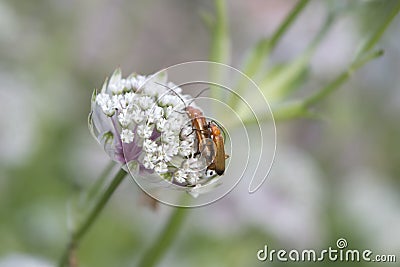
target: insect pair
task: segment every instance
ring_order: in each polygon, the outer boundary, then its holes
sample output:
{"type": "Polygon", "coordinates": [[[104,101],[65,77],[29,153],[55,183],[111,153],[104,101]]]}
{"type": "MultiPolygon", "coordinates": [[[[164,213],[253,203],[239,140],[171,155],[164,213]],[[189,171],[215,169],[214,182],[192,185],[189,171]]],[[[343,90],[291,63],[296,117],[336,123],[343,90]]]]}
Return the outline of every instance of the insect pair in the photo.
{"type": "Polygon", "coordinates": [[[212,170],[216,172],[219,176],[223,175],[225,168],[225,161],[229,156],[225,154],[224,143],[224,139],[222,136],[220,128],[216,124],[215,122],[207,122],[202,112],[198,109],[188,105],[185,109],[188,114],[192,124],[193,129],[196,133],[196,136],[198,141],[197,154],[202,154],[205,158],[209,160],[209,165],[207,166],[207,170],[212,170]]]}
{"type": "MultiPolygon", "coordinates": [[[[225,170],[225,160],[230,156],[226,154],[225,155],[224,140],[221,129],[215,121],[207,121],[202,111],[194,107],[190,106],[190,103],[187,105],[180,95],[171,88],[163,84],[157,83],[158,84],[168,88],[172,92],[178,97],[179,97],[185,106],[185,111],[189,117],[191,121],[192,127],[192,133],[195,132],[197,141],[197,152],[192,156],[202,155],[206,159],[207,167],[206,171],[214,171],[220,176],[224,174],[225,170]]],[[[209,88],[201,91],[199,95],[203,92],[209,88]]],[[[192,101],[198,97],[197,95],[192,101]]]]}

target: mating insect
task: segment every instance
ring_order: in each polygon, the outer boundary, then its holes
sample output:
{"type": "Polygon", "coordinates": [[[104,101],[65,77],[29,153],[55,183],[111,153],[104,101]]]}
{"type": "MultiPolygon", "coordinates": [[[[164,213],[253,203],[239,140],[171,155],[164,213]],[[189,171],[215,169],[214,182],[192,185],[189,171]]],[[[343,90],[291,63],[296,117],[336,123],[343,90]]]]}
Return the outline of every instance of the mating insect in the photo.
{"type": "Polygon", "coordinates": [[[196,133],[197,141],[197,151],[194,156],[201,154],[205,158],[207,166],[207,170],[214,170],[220,177],[225,171],[225,160],[230,156],[225,154],[224,145],[224,139],[221,134],[221,131],[218,126],[213,123],[207,121],[202,112],[198,109],[186,104],[184,100],[174,90],[170,88],[165,85],[162,85],[170,89],[174,94],[180,98],[185,105],[185,109],[191,121],[193,129],[196,133]]]}
{"type": "Polygon", "coordinates": [[[192,126],[196,132],[198,143],[198,151],[205,157],[208,162],[207,170],[214,170],[220,177],[225,171],[225,160],[230,156],[225,154],[224,143],[224,139],[221,133],[220,129],[215,123],[207,122],[201,111],[195,108],[189,106],[185,108],[192,122],[192,126]]]}
{"type": "Polygon", "coordinates": [[[201,153],[211,163],[215,156],[215,151],[213,143],[211,137],[211,132],[208,126],[206,119],[203,114],[200,110],[191,106],[187,106],[185,109],[192,123],[193,131],[195,130],[198,143],[198,149],[195,156],[201,153]]]}
{"type": "Polygon", "coordinates": [[[213,162],[206,168],[210,170],[215,170],[215,171],[219,176],[223,175],[223,174],[225,170],[225,160],[230,156],[225,154],[224,143],[224,139],[221,134],[221,131],[218,126],[217,126],[213,123],[209,123],[209,126],[208,126],[210,130],[212,135],[212,139],[216,147],[216,154],[213,162]]]}

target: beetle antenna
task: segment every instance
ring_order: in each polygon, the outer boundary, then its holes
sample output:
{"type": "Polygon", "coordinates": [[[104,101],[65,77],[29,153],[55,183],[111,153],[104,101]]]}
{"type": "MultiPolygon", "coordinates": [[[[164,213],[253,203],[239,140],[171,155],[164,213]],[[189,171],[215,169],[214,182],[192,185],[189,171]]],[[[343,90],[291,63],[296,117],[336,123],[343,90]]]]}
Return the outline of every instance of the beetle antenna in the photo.
{"type": "Polygon", "coordinates": [[[196,100],[194,99],[196,99],[202,94],[206,91],[210,89],[209,87],[203,89],[189,102],[188,106],[189,105],[193,102],[196,100]]]}
{"type": "Polygon", "coordinates": [[[181,100],[185,107],[185,110],[187,106],[183,98],[174,90],[168,86],[158,82],[153,82],[164,87],[168,89],[170,89],[168,90],[174,93],[172,94],[174,94],[181,100]]]}

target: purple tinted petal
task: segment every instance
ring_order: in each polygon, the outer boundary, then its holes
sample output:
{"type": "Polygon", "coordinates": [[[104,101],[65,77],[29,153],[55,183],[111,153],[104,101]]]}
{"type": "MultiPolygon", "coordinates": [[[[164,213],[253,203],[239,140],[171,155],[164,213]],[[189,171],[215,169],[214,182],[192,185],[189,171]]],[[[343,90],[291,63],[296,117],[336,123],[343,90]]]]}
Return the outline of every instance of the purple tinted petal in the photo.
{"type": "Polygon", "coordinates": [[[154,128],[152,134],[149,139],[152,139],[150,140],[154,141],[161,136],[161,133],[156,130],[156,128],[154,128]]]}
{"type": "Polygon", "coordinates": [[[112,122],[114,129],[112,130],[114,134],[114,138],[115,150],[114,155],[115,153],[115,159],[120,162],[124,164],[127,162],[125,157],[124,155],[123,144],[121,139],[120,136],[117,124],[116,122],[117,112],[116,113],[116,114],[110,118],[112,122]]]}
{"type": "Polygon", "coordinates": [[[96,134],[98,139],[101,139],[104,133],[108,132],[113,130],[113,125],[110,123],[109,118],[109,117],[104,114],[100,109],[101,108],[97,107],[93,109],[92,119],[96,134]]]}
{"type": "Polygon", "coordinates": [[[126,163],[125,157],[124,155],[122,145],[121,147],[119,143],[118,142],[115,146],[115,152],[114,150],[115,159],[121,163],[124,164],[126,163]]]}
{"type": "Polygon", "coordinates": [[[123,145],[123,149],[125,156],[126,161],[129,162],[133,160],[137,160],[139,157],[142,151],[142,147],[139,146],[135,143],[137,142],[132,142],[128,144],[124,143],[123,145]]]}

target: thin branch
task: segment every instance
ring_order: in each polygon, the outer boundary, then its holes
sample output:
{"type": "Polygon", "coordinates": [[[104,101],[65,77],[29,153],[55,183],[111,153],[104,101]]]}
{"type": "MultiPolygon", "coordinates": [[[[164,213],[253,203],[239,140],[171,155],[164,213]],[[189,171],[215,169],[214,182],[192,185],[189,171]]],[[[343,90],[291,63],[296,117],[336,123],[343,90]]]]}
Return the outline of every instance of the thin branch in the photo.
{"type": "Polygon", "coordinates": [[[356,61],[360,58],[362,57],[372,49],[373,49],[375,45],[379,42],[382,36],[385,32],[388,27],[400,11],[400,1],[398,1],[398,4],[392,9],[390,13],[386,18],[386,19],[381,25],[366,41],[361,47],[358,52],[356,56],[354,61],[356,61]]]}
{"type": "Polygon", "coordinates": [[[120,169],[111,182],[109,186],[100,198],[96,204],[83,222],[72,235],[71,239],[66,248],[61,258],[59,263],[59,267],[67,266],[66,265],[69,260],[72,254],[72,250],[76,250],[81,240],[88,231],[99,215],[109,200],[112,195],[126,176],[127,173],[122,169],[120,169]]]}
{"type": "Polygon", "coordinates": [[[167,223],[162,231],[151,247],[143,254],[143,256],[139,262],[138,266],[155,267],[170,247],[174,239],[181,228],[184,221],[188,214],[188,208],[174,208],[174,209],[167,223]]]}

